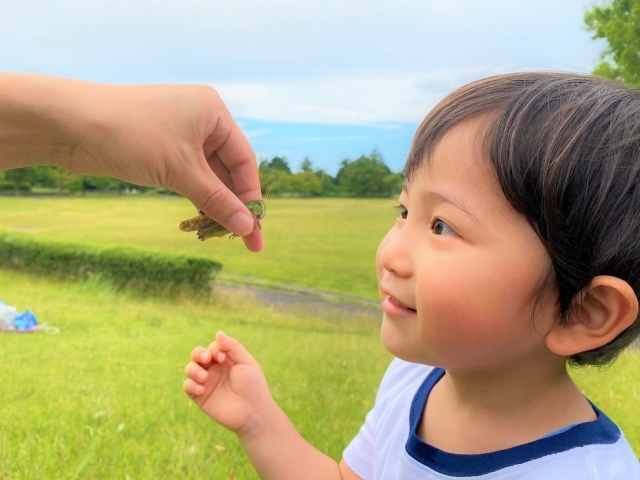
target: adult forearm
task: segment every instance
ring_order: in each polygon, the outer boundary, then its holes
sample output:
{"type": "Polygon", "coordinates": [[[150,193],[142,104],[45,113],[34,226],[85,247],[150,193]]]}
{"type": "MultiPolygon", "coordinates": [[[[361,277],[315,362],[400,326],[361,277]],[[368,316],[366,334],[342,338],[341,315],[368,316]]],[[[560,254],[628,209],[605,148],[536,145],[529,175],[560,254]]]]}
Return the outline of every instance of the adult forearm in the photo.
{"type": "Polygon", "coordinates": [[[67,166],[72,160],[72,156],[89,124],[87,109],[83,107],[83,101],[91,87],[91,83],[32,74],[20,74],[0,73],[0,170],[36,165],[54,165],[67,166]]]}
{"type": "Polygon", "coordinates": [[[332,459],[316,449],[301,436],[283,412],[278,407],[270,416],[269,421],[255,427],[253,431],[249,434],[239,437],[243,447],[255,469],[263,480],[342,480],[338,464],[332,459]]]}

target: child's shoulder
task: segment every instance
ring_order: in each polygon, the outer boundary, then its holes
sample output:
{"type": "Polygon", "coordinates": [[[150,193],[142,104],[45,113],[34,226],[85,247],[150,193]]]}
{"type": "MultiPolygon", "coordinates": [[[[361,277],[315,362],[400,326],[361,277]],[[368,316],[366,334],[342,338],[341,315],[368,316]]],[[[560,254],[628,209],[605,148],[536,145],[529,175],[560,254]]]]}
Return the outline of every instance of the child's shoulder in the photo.
{"type": "Polygon", "coordinates": [[[391,406],[393,411],[398,408],[403,408],[410,404],[418,391],[423,385],[427,377],[440,377],[445,371],[428,365],[408,362],[395,357],[388,367],[380,383],[376,398],[376,410],[381,413],[388,410],[391,406]]]}
{"type": "Polygon", "coordinates": [[[407,362],[398,358],[394,358],[388,367],[381,381],[379,389],[378,396],[384,395],[392,392],[400,393],[400,391],[413,388],[415,390],[429,373],[433,372],[435,368],[431,366],[427,365],[407,362]]]}
{"type": "MultiPolygon", "coordinates": [[[[420,364],[410,363],[396,358],[389,365],[380,385],[373,414],[370,419],[377,439],[375,450],[396,451],[385,444],[391,442],[404,453],[393,461],[394,468],[406,469],[407,478],[436,472],[446,478],[471,476],[475,478],[524,479],[546,478],[640,480],[640,463],[620,429],[601,411],[594,406],[598,416],[597,421],[574,426],[565,432],[506,450],[479,455],[450,454],[423,443],[415,434],[425,401],[431,389],[445,373],[442,369],[420,364]]],[[[387,468],[386,461],[381,461],[380,469],[387,468]]]]}

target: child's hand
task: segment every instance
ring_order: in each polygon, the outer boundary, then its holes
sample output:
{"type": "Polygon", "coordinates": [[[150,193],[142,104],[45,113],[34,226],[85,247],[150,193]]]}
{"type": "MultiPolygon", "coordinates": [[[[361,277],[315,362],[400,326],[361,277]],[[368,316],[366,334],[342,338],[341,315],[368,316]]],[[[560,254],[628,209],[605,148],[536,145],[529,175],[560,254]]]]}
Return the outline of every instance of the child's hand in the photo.
{"type": "Polygon", "coordinates": [[[261,422],[259,412],[274,405],[264,374],[256,361],[240,343],[222,332],[217,332],[215,341],[206,349],[202,347],[196,347],[191,354],[192,361],[185,367],[186,379],[182,388],[202,410],[218,423],[230,429],[240,436],[250,431],[261,422]]]}

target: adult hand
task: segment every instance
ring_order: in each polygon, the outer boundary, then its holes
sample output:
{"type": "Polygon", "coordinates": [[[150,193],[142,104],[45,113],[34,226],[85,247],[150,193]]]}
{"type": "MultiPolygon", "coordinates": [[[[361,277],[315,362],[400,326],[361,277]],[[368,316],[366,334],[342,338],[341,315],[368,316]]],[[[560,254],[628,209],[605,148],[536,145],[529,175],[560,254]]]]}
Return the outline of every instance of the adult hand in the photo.
{"type": "Polygon", "coordinates": [[[189,199],[195,207],[244,239],[247,249],[259,252],[264,245],[261,231],[253,231],[254,221],[243,202],[261,198],[258,171],[254,152],[215,90],[206,85],[154,85],[124,86],[93,83],[36,75],[0,74],[0,170],[30,165],[57,165],[77,174],[110,176],[138,185],[169,188],[189,199]]]}

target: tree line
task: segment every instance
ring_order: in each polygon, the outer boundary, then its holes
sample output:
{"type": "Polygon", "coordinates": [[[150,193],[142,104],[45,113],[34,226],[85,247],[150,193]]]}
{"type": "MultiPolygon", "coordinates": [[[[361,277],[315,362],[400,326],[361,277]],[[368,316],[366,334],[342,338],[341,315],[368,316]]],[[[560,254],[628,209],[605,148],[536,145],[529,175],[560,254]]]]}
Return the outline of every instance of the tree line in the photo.
{"type": "MultiPolygon", "coordinates": [[[[375,150],[370,154],[361,156],[355,160],[345,159],[335,177],[320,169],[316,169],[308,157],[302,161],[299,171],[294,173],[285,157],[276,156],[269,160],[262,160],[259,164],[259,173],[263,194],[282,196],[316,197],[322,196],[359,197],[390,197],[398,194],[402,190],[403,178],[402,173],[394,173],[387,167],[379,153],[375,150]]],[[[165,189],[158,189],[140,186],[107,177],[76,175],[66,170],[56,167],[34,166],[0,172],[0,189],[2,193],[20,195],[37,191],[58,194],[85,194],[89,192],[105,192],[118,193],[141,192],[174,193],[165,189]]]]}
{"type": "Polygon", "coordinates": [[[375,150],[369,155],[363,155],[354,160],[346,159],[340,163],[341,167],[334,178],[322,169],[314,169],[311,161],[308,157],[303,160],[300,166],[300,171],[293,173],[285,157],[275,157],[270,160],[262,160],[259,165],[259,172],[263,194],[270,192],[270,195],[311,196],[370,197],[388,197],[396,195],[402,190],[403,180],[403,174],[392,172],[383,161],[379,153],[375,150]]]}
{"type": "Polygon", "coordinates": [[[136,190],[141,191],[152,190],[147,187],[142,187],[108,177],[76,175],[62,168],[45,166],[32,166],[0,172],[0,193],[12,193],[16,195],[31,193],[35,190],[61,194],[72,194],[79,193],[84,194],[88,191],[111,192],[120,192],[136,190]]]}

